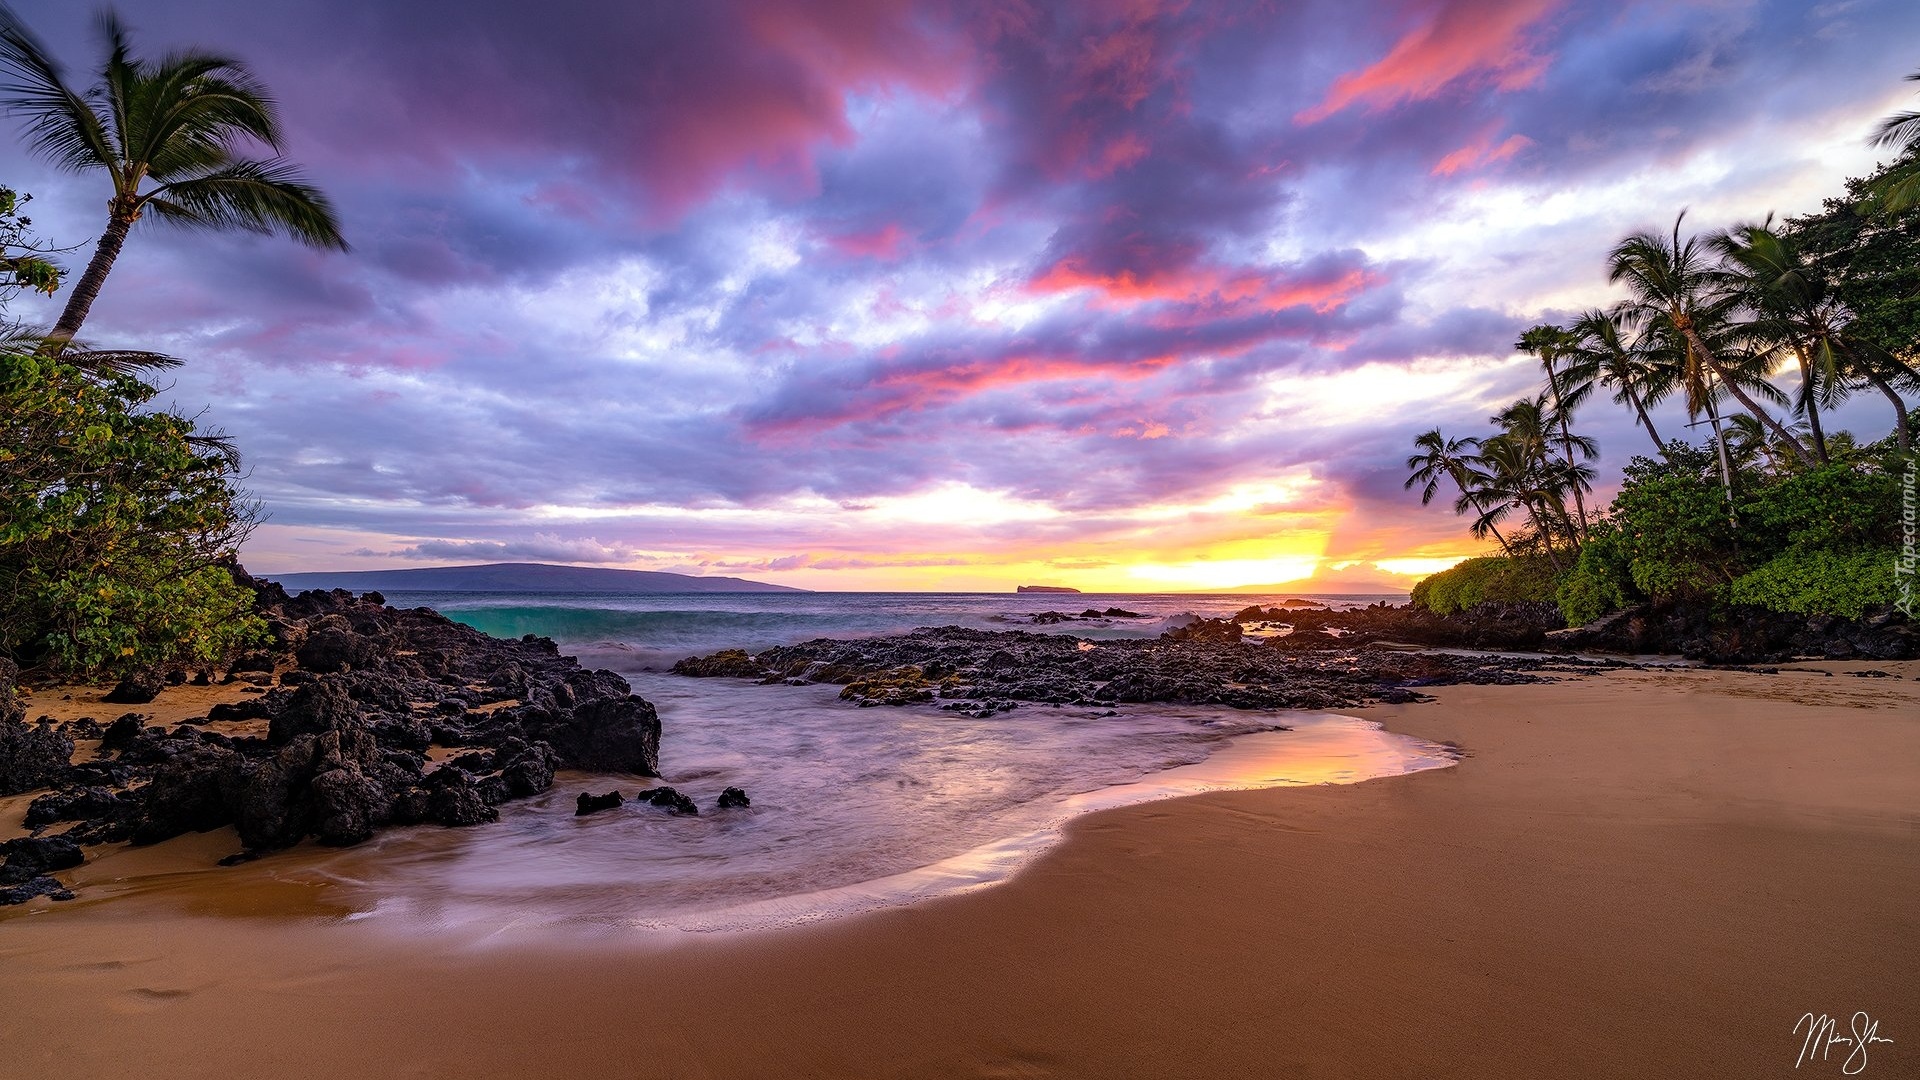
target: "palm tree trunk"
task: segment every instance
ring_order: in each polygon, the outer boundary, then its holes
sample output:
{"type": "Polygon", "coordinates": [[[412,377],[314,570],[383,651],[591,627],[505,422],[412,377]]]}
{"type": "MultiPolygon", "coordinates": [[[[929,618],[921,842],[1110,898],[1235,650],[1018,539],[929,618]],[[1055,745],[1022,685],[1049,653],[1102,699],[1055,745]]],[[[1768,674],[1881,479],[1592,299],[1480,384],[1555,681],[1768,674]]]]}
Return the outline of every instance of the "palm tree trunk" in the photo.
{"type": "Polygon", "coordinates": [[[1553,546],[1553,530],[1550,521],[1550,516],[1542,513],[1543,506],[1530,506],[1529,511],[1533,518],[1536,530],[1544,545],[1544,551],[1552,567],[1557,571],[1563,568],[1553,546]]]}
{"type": "Polygon", "coordinates": [[[1815,391],[1811,364],[1804,345],[1796,341],[1794,347],[1802,378],[1801,393],[1809,424],[1810,433],[1814,449],[1821,463],[1827,463],[1831,461],[1819,416],[1819,405],[1815,391]]]}
{"type": "Polygon", "coordinates": [[[1796,459],[1804,463],[1808,460],[1804,447],[1781,425],[1756,403],[1732,380],[1714,352],[1708,347],[1695,328],[1689,323],[1684,326],[1683,331],[1688,342],[1699,354],[1737,400],[1780,440],[1796,459]]]}
{"type": "MultiPolygon", "coordinates": [[[[1489,521],[1488,528],[1496,538],[1501,547],[1504,554],[1512,556],[1512,548],[1499,531],[1496,525],[1489,521]]],[[[1461,489],[1462,493],[1480,514],[1484,518],[1487,512],[1482,502],[1462,485],[1461,489]]]]}
{"type": "Polygon", "coordinates": [[[1731,478],[1731,470],[1724,435],[1713,399],[1710,386],[1705,396],[1706,409],[1714,432],[1714,438],[1723,484],[1723,488],[1729,521],[1734,523],[1735,517],[1731,478]]]}
{"type": "Polygon", "coordinates": [[[124,212],[116,207],[87,267],[71,291],[66,306],[46,341],[45,351],[57,356],[76,335],[86,318],[123,246],[137,215],[124,212]]]}
{"type": "MultiPolygon", "coordinates": [[[[1563,438],[1562,442],[1565,459],[1571,473],[1574,468],[1574,464],[1570,432],[1561,406],[1557,386],[1554,390],[1555,406],[1563,438]]],[[[1573,484],[1573,493],[1578,512],[1579,524],[1575,535],[1578,542],[1584,542],[1588,532],[1587,517],[1582,493],[1577,481],[1573,484]]],[[[1549,379],[1551,384],[1553,378],[1550,374],[1549,379]]]]}
{"type": "Polygon", "coordinates": [[[1626,390],[1640,422],[1656,445],[1656,451],[1664,458],[1666,454],[1665,445],[1658,435],[1649,417],[1637,392],[1632,385],[1628,383],[1626,390]]]}
{"type": "Polygon", "coordinates": [[[1895,433],[1898,447],[1903,454],[1912,450],[1907,421],[1907,409],[1903,400],[1883,378],[1873,372],[1866,376],[1889,400],[1895,409],[1896,415],[1895,433]]]}

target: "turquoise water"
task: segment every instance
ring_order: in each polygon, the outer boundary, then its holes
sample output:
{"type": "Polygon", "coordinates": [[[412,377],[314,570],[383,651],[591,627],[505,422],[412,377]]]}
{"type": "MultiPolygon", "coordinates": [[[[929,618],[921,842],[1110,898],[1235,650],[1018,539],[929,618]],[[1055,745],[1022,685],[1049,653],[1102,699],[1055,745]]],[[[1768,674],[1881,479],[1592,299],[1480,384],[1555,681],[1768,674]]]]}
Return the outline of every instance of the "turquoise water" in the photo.
{"type": "Polygon", "coordinates": [[[393,592],[385,595],[393,606],[431,606],[457,620],[499,637],[540,634],[567,646],[612,648],[623,655],[593,660],[603,666],[661,671],[685,656],[738,647],[752,651],[824,637],[861,637],[903,633],[919,627],[952,625],[981,630],[1028,629],[1096,639],[1157,636],[1171,626],[1195,617],[1224,617],[1253,604],[1274,605],[1292,597],[1354,607],[1381,601],[1405,603],[1405,594],[963,594],[913,593],[673,594],[393,592]],[[1139,619],[1113,618],[1034,624],[1032,616],[1047,612],[1079,613],[1116,607],[1148,617],[1139,619]]]}

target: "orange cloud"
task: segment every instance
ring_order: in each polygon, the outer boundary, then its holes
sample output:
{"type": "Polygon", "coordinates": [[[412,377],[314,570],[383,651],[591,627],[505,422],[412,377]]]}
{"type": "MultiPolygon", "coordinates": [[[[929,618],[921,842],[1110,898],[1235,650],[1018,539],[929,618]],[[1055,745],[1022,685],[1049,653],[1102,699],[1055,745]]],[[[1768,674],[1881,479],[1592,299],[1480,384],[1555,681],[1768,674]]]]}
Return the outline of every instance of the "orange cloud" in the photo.
{"type": "Polygon", "coordinates": [[[1296,115],[1295,121],[1304,124],[1316,123],[1358,102],[1377,110],[1406,101],[1430,99],[1454,81],[1477,75],[1488,76],[1500,90],[1517,90],[1532,84],[1544,73],[1547,60],[1528,51],[1525,32],[1561,5],[1561,0],[1451,0],[1431,20],[1403,36],[1383,59],[1364,69],[1339,76],[1323,102],[1296,115]]]}

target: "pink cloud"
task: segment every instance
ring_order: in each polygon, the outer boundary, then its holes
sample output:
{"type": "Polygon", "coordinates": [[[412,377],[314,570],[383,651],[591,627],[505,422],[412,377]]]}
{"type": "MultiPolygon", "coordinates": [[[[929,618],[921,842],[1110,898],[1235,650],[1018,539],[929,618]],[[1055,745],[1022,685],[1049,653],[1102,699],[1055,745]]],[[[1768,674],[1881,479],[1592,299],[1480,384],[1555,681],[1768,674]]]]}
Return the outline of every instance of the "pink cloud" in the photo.
{"type": "Polygon", "coordinates": [[[1547,59],[1530,51],[1526,33],[1560,6],[1562,0],[1447,0],[1429,19],[1403,36],[1381,60],[1361,70],[1340,76],[1322,102],[1295,115],[1296,122],[1310,125],[1359,102],[1376,111],[1406,101],[1431,99],[1456,81],[1476,77],[1489,79],[1499,90],[1512,91],[1532,85],[1546,71],[1547,59]]]}
{"type": "Polygon", "coordinates": [[[1138,273],[1128,270],[1111,273],[1089,272],[1071,258],[1057,263],[1029,282],[1031,291],[1046,294],[1082,289],[1096,289],[1103,302],[1116,306],[1168,302],[1197,306],[1214,318],[1231,309],[1277,311],[1303,306],[1324,315],[1338,309],[1359,293],[1383,281],[1381,275],[1362,267],[1345,268],[1332,274],[1296,276],[1272,271],[1196,266],[1167,271],[1138,273]]]}
{"type": "Polygon", "coordinates": [[[1523,149],[1533,144],[1533,140],[1518,134],[1511,135],[1497,145],[1491,145],[1495,130],[1489,129],[1474,140],[1442,157],[1431,170],[1432,175],[1451,176],[1469,168],[1482,167],[1510,159],[1523,149]]]}
{"type": "Polygon", "coordinates": [[[900,224],[890,222],[877,228],[842,234],[823,233],[820,238],[823,242],[841,254],[853,258],[866,258],[890,261],[899,258],[911,243],[911,237],[900,224]]]}

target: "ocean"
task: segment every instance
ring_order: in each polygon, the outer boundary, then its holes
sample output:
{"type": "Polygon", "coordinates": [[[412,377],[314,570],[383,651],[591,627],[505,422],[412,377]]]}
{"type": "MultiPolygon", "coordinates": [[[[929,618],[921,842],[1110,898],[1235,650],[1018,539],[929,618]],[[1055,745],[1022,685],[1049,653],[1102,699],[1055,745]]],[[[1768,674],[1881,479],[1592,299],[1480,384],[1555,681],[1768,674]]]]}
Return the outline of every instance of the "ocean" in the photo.
{"type": "Polygon", "coordinates": [[[786,593],[676,594],[388,592],[386,602],[398,607],[427,606],[494,636],[517,637],[530,633],[593,652],[596,664],[623,670],[664,670],[680,658],[734,647],[753,651],[825,637],[859,637],[904,633],[919,627],[957,626],[985,630],[1025,629],[1068,633],[1087,638],[1155,637],[1171,626],[1198,617],[1223,618],[1251,605],[1273,606],[1290,599],[1306,599],[1339,606],[1364,606],[1375,602],[1406,603],[1407,594],[1170,594],[786,593]],[[1148,617],[1035,624],[1033,616],[1050,611],[1076,615],[1116,608],[1148,617]],[[626,658],[617,666],[606,654],[609,650],[626,658]]]}
{"type": "MultiPolygon", "coordinates": [[[[468,830],[393,830],[358,848],[309,856],[309,868],[361,898],[361,917],[495,932],[567,925],[673,931],[737,930],[789,925],[991,885],[1006,878],[1056,839],[1064,822],[1091,810],[1198,791],[1306,783],[1344,783],[1452,764],[1452,752],[1351,717],[1158,705],[1103,709],[1030,705],[984,720],[927,706],[859,709],[838,700],[836,686],[762,686],[744,680],[683,678],[666,672],[677,658],[728,648],[759,649],[821,637],[885,634],[938,625],[1069,633],[1092,638],[1152,636],[1186,619],[1222,615],[1299,595],[889,594],[717,594],[679,595],[391,593],[389,604],[431,607],[494,635],[548,635],[587,665],[620,671],[661,712],[661,780],[696,798],[702,814],[687,819],[635,802],[588,817],[573,816],[578,793],[639,789],[636,778],[562,773],[549,794],[503,806],[500,825],[468,830]],[[1034,624],[1034,614],[1110,608],[1145,616],[1034,624]],[[714,800],[729,785],[750,793],[751,809],[716,812],[714,800]]],[[[1308,597],[1347,605],[1405,597],[1308,597]]]]}

